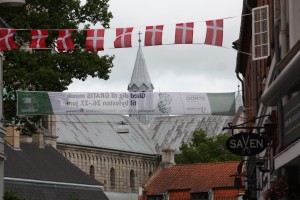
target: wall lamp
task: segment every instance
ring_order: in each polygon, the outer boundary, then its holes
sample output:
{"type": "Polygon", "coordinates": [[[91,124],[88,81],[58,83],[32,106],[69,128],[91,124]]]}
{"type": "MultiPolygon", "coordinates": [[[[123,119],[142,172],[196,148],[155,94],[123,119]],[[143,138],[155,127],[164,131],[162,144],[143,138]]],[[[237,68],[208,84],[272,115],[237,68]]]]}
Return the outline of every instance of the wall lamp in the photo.
{"type": "Polygon", "coordinates": [[[274,123],[272,119],[270,118],[272,117],[268,117],[266,121],[265,120],[263,127],[264,125],[264,131],[261,132],[262,135],[268,138],[265,138],[269,140],[271,139],[274,132],[274,129],[275,131],[277,127],[277,123],[274,123]]]}
{"type": "Polygon", "coordinates": [[[256,161],[256,165],[259,171],[263,173],[270,172],[270,169],[267,169],[266,162],[267,160],[264,158],[258,158],[256,161]]]}

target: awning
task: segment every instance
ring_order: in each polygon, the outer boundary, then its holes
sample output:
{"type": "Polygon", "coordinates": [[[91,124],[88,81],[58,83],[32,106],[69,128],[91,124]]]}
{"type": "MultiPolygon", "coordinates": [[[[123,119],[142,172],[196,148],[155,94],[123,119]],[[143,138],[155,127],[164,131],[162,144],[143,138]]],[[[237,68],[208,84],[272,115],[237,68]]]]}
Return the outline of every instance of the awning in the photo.
{"type": "Polygon", "coordinates": [[[278,154],[276,155],[274,159],[275,169],[278,169],[289,163],[295,160],[296,159],[300,159],[300,154],[299,156],[300,148],[300,139],[298,140],[292,144],[287,148],[282,151],[278,154]]]}
{"type": "Polygon", "coordinates": [[[281,62],[277,64],[277,69],[283,69],[281,73],[278,76],[264,92],[261,97],[261,102],[266,106],[275,106],[284,95],[300,80],[300,43],[298,42],[288,53],[281,62]]]}

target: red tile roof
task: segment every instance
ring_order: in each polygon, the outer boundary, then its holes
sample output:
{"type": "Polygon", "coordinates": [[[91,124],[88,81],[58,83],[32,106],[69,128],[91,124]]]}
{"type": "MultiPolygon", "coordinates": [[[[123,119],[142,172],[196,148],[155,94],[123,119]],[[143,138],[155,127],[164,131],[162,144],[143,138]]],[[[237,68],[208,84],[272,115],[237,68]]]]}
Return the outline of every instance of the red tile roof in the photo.
{"type": "Polygon", "coordinates": [[[167,169],[162,170],[159,175],[150,182],[146,183],[146,189],[147,195],[152,194],[159,194],[167,192],[165,191],[188,189],[192,192],[206,192],[213,188],[218,187],[234,187],[234,177],[229,176],[237,172],[237,168],[240,161],[231,161],[229,162],[203,163],[184,165],[175,165],[167,169]]]}

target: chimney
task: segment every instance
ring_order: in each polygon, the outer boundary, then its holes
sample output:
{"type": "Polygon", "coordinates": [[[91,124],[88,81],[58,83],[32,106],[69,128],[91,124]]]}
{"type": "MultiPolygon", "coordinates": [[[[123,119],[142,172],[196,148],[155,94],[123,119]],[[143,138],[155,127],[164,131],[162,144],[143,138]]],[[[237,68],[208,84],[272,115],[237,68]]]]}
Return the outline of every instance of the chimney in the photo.
{"type": "Polygon", "coordinates": [[[162,162],[160,164],[162,167],[164,169],[172,167],[174,164],[175,166],[174,156],[174,152],[176,152],[172,149],[170,148],[166,148],[162,150],[162,162]]]}
{"type": "Polygon", "coordinates": [[[15,149],[20,149],[20,132],[16,130],[15,126],[13,125],[8,125],[10,126],[5,127],[7,132],[5,138],[5,139],[8,143],[9,144],[15,149]]]}
{"type": "Polygon", "coordinates": [[[43,132],[39,127],[36,133],[32,135],[32,143],[37,145],[39,148],[43,149],[45,145],[44,140],[44,136],[43,132]]]}

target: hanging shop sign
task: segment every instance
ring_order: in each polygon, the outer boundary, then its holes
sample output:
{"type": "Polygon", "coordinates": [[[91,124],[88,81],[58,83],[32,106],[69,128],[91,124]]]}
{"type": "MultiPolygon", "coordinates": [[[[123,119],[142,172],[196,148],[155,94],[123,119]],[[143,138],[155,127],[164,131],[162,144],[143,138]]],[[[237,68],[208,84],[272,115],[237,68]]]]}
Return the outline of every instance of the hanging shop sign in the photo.
{"type": "Polygon", "coordinates": [[[255,155],[260,153],[266,148],[268,143],[266,139],[259,135],[254,133],[245,132],[241,132],[241,133],[233,135],[234,136],[229,137],[227,141],[226,142],[226,146],[229,151],[237,155],[244,156],[250,156],[255,155]]]}
{"type": "Polygon", "coordinates": [[[34,115],[81,114],[85,114],[89,115],[94,114],[98,115],[105,114],[110,114],[127,115],[131,114],[156,115],[182,115],[187,114],[208,115],[235,115],[235,93],[180,93],[130,92],[126,93],[118,92],[90,92],[86,93],[80,92],[75,93],[65,92],[31,92],[17,91],[17,115],[34,115]]]}

